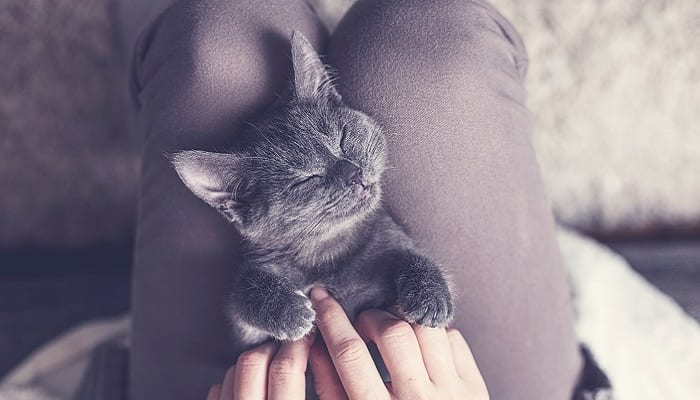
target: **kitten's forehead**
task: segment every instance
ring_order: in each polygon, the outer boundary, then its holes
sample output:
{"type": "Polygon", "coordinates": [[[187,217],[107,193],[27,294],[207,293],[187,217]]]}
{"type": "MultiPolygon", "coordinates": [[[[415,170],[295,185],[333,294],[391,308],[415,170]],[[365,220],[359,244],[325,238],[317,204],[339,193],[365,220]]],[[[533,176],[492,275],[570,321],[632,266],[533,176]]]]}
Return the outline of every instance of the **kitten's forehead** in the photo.
{"type": "Polygon", "coordinates": [[[346,129],[353,130],[372,130],[376,125],[372,119],[364,113],[344,106],[329,106],[325,107],[312,107],[308,109],[302,109],[299,117],[292,120],[296,128],[300,131],[317,134],[324,137],[334,138],[346,129]]]}
{"type": "Polygon", "coordinates": [[[318,163],[332,156],[329,149],[330,145],[327,138],[323,135],[312,133],[308,130],[301,131],[296,127],[287,127],[285,131],[278,131],[275,136],[269,141],[261,138],[256,147],[256,153],[260,156],[256,160],[256,164],[268,172],[276,171],[281,172],[290,169],[294,170],[299,169],[307,169],[316,167],[318,163]]]}
{"type": "Polygon", "coordinates": [[[302,146],[314,146],[318,144],[326,144],[333,141],[339,135],[343,125],[343,118],[336,110],[325,107],[321,108],[317,107],[301,107],[295,112],[290,114],[290,118],[288,118],[285,125],[282,129],[288,138],[290,143],[302,146]]]}
{"type": "MultiPolygon", "coordinates": [[[[364,113],[341,105],[306,101],[292,103],[260,131],[257,153],[263,158],[255,164],[266,170],[288,173],[285,169],[310,171],[321,169],[334,159],[347,157],[340,148],[341,140],[348,145],[355,143],[371,143],[370,137],[382,134],[372,119],[364,113]]],[[[362,153],[355,153],[355,157],[363,157],[362,153]]]]}
{"type": "Polygon", "coordinates": [[[289,122],[291,126],[302,129],[314,129],[320,133],[324,133],[330,128],[337,127],[342,118],[342,114],[337,107],[333,107],[326,105],[322,105],[310,103],[304,103],[297,106],[290,114],[289,122]]]}

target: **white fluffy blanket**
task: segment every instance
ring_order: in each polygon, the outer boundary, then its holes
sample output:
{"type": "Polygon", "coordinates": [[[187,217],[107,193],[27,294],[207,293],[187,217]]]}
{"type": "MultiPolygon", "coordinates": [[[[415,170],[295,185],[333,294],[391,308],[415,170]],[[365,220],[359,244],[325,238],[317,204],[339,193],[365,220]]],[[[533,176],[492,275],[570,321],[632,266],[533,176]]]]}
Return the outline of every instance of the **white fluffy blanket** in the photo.
{"type": "Polygon", "coordinates": [[[672,299],[654,287],[633,270],[622,257],[590,239],[570,231],[560,229],[559,242],[569,275],[574,300],[576,330],[581,341],[589,346],[603,370],[607,372],[614,388],[615,400],[700,400],[700,327],[696,321],[685,313],[672,299]]]}

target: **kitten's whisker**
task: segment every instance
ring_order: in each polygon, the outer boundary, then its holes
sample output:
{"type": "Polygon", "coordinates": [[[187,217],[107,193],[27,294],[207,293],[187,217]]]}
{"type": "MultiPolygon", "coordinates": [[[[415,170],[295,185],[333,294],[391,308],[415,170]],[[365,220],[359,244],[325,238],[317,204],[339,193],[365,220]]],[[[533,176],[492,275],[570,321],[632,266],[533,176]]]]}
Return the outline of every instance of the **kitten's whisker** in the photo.
{"type": "Polygon", "coordinates": [[[243,121],[243,124],[246,125],[250,126],[256,130],[256,131],[260,132],[260,128],[253,123],[248,121],[243,121]]]}
{"type": "Polygon", "coordinates": [[[303,230],[303,234],[309,234],[313,233],[324,220],[325,218],[334,208],[342,199],[342,197],[340,197],[329,206],[328,202],[325,206],[326,209],[317,219],[315,223],[303,230]]]}
{"type": "Polygon", "coordinates": [[[323,221],[325,217],[329,214],[331,210],[329,209],[330,210],[326,210],[317,220],[306,232],[307,234],[309,233],[313,233],[323,221]]]}

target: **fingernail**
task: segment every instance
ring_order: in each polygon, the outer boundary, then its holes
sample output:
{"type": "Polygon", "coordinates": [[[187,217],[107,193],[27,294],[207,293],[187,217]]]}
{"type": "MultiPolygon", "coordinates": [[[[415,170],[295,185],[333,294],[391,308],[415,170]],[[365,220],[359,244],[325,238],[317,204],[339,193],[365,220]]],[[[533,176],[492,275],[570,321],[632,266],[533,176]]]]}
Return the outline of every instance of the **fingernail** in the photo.
{"type": "Polygon", "coordinates": [[[310,293],[310,297],[312,301],[317,302],[321,301],[329,297],[331,297],[330,296],[326,289],[325,289],[321,287],[314,287],[310,293]]]}

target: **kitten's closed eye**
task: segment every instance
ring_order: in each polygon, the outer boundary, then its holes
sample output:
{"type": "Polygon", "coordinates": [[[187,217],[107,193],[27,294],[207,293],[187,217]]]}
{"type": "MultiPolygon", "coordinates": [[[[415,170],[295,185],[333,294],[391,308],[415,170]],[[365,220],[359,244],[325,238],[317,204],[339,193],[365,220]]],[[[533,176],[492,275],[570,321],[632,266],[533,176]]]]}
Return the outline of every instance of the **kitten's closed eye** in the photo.
{"type": "Polygon", "coordinates": [[[310,175],[304,176],[294,182],[290,185],[290,189],[294,189],[300,186],[311,182],[318,179],[323,179],[324,177],[323,175],[317,174],[312,174],[310,175]]]}
{"type": "Polygon", "coordinates": [[[339,146],[341,153],[345,154],[345,146],[346,134],[347,134],[345,126],[344,125],[341,131],[341,135],[340,139],[339,146]]]}

